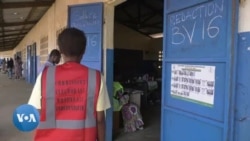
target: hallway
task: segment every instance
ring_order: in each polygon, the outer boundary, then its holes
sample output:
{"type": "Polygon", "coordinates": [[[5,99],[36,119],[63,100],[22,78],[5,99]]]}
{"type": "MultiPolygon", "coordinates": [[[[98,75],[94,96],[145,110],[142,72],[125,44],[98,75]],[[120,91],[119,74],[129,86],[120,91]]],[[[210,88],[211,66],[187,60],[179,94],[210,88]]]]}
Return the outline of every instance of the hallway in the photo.
{"type": "MultiPolygon", "coordinates": [[[[18,80],[8,79],[7,74],[2,74],[4,73],[0,72],[0,120],[1,118],[0,125],[0,141],[32,141],[32,133],[27,133],[18,131],[14,126],[12,123],[12,114],[15,108],[19,106],[20,105],[27,103],[29,97],[32,90],[32,85],[25,82],[27,81],[23,80],[18,80]]],[[[160,117],[156,115],[160,115],[160,108],[159,104],[154,106],[149,106],[151,107],[146,110],[148,111],[143,112],[145,125],[145,129],[141,131],[139,131],[132,133],[122,133],[114,140],[117,141],[159,141],[160,139],[160,117]]]]}
{"type": "Polygon", "coordinates": [[[24,133],[17,130],[12,123],[12,114],[15,108],[19,106],[28,102],[28,99],[32,89],[32,85],[26,83],[25,80],[20,80],[8,79],[7,74],[2,74],[4,73],[0,72],[0,120],[1,118],[0,125],[0,141],[31,141],[32,138],[31,133],[24,133]]]}

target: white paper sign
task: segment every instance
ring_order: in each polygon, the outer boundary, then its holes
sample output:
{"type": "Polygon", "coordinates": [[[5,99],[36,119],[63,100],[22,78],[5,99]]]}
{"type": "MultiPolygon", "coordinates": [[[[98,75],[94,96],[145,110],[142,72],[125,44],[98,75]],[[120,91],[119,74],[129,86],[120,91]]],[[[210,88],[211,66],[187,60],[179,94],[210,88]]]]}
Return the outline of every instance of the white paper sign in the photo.
{"type": "Polygon", "coordinates": [[[171,69],[172,70],[171,77],[171,94],[172,96],[199,103],[211,106],[214,104],[215,84],[215,66],[192,65],[177,64],[172,64],[171,69]]]}

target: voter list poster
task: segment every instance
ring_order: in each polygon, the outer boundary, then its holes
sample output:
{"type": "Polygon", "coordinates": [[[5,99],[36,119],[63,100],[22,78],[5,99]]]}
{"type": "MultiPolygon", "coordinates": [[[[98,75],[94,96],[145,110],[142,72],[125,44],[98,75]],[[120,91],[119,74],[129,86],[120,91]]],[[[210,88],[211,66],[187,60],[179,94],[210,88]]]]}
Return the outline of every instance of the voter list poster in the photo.
{"type": "Polygon", "coordinates": [[[215,66],[192,65],[181,64],[172,64],[171,69],[171,96],[185,100],[186,100],[197,103],[207,106],[213,106],[214,102],[215,82],[215,66]]]}

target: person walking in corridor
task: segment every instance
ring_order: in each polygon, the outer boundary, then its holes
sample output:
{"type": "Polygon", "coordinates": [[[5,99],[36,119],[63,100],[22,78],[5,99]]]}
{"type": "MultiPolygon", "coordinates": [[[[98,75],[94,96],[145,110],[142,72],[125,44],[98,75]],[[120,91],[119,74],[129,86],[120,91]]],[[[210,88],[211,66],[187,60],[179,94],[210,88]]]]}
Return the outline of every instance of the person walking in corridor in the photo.
{"type": "Polygon", "coordinates": [[[86,46],[86,36],[83,32],[75,28],[66,28],[59,34],[58,41],[59,49],[65,62],[60,65],[46,67],[41,74],[37,77],[36,83],[34,87],[28,103],[41,110],[40,122],[34,137],[34,141],[105,141],[105,118],[104,111],[111,107],[105,83],[101,74],[99,71],[92,69],[80,64],[80,62],[84,54],[86,46]]]}
{"type": "Polygon", "coordinates": [[[9,79],[12,79],[13,75],[14,62],[12,58],[10,58],[8,62],[7,60],[7,64],[8,74],[9,79]]]}
{"type": "Polygon", "coordinates": [[[6,72],[6,63],[7,63],[5,58],[4,58],[1,63],[2,63],[2,70],[5,75],[6,72]]]}
{"type": "Polygon", "coordinates": [[[20,57],[18,55],[15,59],[14,65],[15,71],[15,79],[20,79],[22,76],[22,61],[20,57]]]}
{"type": "Polygon", "coordinates": [[[57,65],[60,61],[61,59],[61,55],[59,50],[55,49],[54,49],[50,52],[49,56],[48,60],[47,60],[41,69],[40,68],[39,74],[43,71],[45,67],[53,66],[57,65]]]}

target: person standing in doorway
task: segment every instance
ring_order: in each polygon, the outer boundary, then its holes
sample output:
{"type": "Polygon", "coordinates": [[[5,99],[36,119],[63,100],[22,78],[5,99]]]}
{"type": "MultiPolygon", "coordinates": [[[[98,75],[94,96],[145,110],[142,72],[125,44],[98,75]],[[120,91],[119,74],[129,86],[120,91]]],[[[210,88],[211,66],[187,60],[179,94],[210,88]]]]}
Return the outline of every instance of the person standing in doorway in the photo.
{"type": "Polygon", "coordinates": [[[34,141],[55,141],[53,140],[62,141],[105,141],[105,118],[104,111],[111,107],[105,83],[101,74],[99,71],[92,69],[80,64],[82,58],[86,47],[86,36],[83,32],[75,28],[66,28],[58,35],[58,43],[59,49],[65,62],[60,65],[46,67],[39,76],[38,76],[28,103],[41,110],[41,114],[40,123],[35,134],[34,141]],[[54,113],[52,114],[46,114],[48,113],[54,113]]]}
{"type": "Polygon", "coordinates": [[[60,61],[61,59],[61,55],[59,50],[55,49],[54,49],[50,52],[48,60],[46,62],[42,68],[40,70],[38,74],[39,74],[43,71],[45,67],[53,66],[57,65],[60,61]]]}

